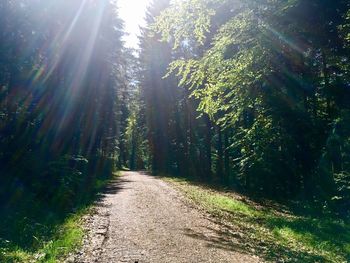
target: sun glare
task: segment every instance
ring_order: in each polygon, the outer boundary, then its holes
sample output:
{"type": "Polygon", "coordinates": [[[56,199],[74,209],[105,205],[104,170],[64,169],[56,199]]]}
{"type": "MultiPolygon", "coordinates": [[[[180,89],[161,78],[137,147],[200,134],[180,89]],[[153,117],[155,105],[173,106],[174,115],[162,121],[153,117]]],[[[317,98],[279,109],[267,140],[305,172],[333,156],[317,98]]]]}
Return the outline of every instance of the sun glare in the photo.
{"type": "Polygon", "coordinates": [[[143,26],[144,24],[145,13],[148,5],[150,4],[151,0],[119,0],[118,3],[120,18],[124,20],[125,26],[125,31],[127,34],[124,39],[127,47],[136,48],[138,47],[138,37],[140,33],[140,26],[143,26]]]}

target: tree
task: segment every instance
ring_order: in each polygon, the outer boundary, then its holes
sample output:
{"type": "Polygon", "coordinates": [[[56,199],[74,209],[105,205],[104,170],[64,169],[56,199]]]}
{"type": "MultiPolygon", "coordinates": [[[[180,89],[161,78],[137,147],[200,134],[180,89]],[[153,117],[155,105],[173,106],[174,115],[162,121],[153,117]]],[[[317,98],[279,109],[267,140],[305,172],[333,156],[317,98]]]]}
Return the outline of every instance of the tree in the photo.
{"type": "Polygon", "coordinates": [[[118,131],[118,90],[125,84],[119,74],[124,54],[122,42],[122,23],[116,13],[115,1],[85,1],[77,0],[66,2],[53,0],[47,1],[24,1],[2,1],[0,5],[2,36],[0,42],[0,114],[0,153],[2,193],[9,194],[19,187],[41,199],[54,202],[53,196],[61,195],[62,206],[70,206],[70,202],[81,190],[81,186],[92,187],[99,171],[99,177],[111,170],[117,153],[118,131]]]}
{"type": "Polygon", "coordinates": [[[292,196],[301,192],[312,198],[315,189],[325,178],[317,179],[319,161],[331,131],[329,124],[340,116],[342,109],[346,108],[344,102],[348,97],[348,72],[345,65],[348,60],[348,49],[346,45],[346,20],[349,4],[345,1],[337,1],[331,4],[327,1],[264,1],[254,2],[220,1],[211,0],[195,1],[188,0],[172,5],[157,18],[156,28],[164,41],[172,40],[174,49],[178,50],[184,45],[202,52],[192,52],[191,56],[174,58],[170,66],[169,75],[175,73],[180,77],[179,86],[187,87],[191,96],[198,100],[198,111],[209,116],[213,124],[220,127],[217,133],[217,171],[221,174],[222,168],[221,130],[229,130],[231,134],[229,152],[234,156],[226,156],[242,184],[248,190],[276,196],[287,195],[292,196]]]}

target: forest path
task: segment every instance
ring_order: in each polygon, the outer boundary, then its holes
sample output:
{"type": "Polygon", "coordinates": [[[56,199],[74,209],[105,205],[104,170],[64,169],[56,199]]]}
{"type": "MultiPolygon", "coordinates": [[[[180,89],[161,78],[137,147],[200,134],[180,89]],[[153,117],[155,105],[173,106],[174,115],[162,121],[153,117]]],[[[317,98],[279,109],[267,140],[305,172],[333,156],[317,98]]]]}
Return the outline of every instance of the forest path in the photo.
{"type": "Polygon", "coordinates": [[[225,262],[260,262],[259,258],[246,255],[233,246],[230,242],[218,233],[224,233],[222,226],[216,223],[205,213],[191,206],[187,199],[176,190],[165,182],[159,179],[140,172],[123,172],[121,177],[112,183],[96,207],[96,213],[86,220],[89,231],[89,237],[75,262],[94,262],[111,263],[118,262],[137,263],[152,262],[159,263],[170,262],[174,263],[225,262]]]}

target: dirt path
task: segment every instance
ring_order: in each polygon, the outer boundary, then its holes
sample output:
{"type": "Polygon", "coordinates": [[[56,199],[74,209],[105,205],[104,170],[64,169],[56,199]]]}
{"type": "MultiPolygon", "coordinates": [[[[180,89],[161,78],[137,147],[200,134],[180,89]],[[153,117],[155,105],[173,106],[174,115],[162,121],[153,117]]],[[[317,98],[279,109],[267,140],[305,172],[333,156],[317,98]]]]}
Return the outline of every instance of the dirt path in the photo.
{"type": "Polygon", "coordinates": [[[223,237],[219,236],[220,226],[209,219],[208,215],[190,206],[184,197],[169,185],[161,180],[138,172],[124,172],[122,178],[112,184],[96,208],[96,213],[88,218],[86,224],[90,230],[83,249],[74,261],[79,262],[99,262],[106,263],[123,262],[142,263],[150,262],[159,263],[170,262],[174,263],[203,262],[260,262],[260,258],[245,255],[231,247],[223,237]]]}

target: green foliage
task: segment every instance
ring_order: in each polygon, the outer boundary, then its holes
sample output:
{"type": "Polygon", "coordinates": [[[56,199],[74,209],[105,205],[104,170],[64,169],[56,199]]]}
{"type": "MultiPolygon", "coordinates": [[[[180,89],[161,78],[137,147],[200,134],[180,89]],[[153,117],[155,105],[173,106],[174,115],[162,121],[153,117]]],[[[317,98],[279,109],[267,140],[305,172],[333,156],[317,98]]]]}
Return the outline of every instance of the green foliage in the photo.
{"type": "Polygon", "coordinates": [[[46,243],[40,252],[43,256],[37,262],[46,262],[51,263],[58,262],[70,253],[74,251],[81,246],[84,234],[81,223],[81,220],[83,213],[79,213],[74,215],[67,219],[65,221],[58,229],[55,234],[53,240],[46,243]]]}
{"type": "Polygon", "coordinates": [[[208,4],[215,4],[221,1],[213,0],[196,0],[192,1],[178,1],[172,5],[172,7],[163,11],[161,15],[157,19],[157,23],[154,28],[162,28],[162,34],[163,40],[167,40],[174,39],[174,45],[176,49],[180,44],[183,39],[189,40],[193,38],[197,41],[203,46],[205,39],[205,34],[209,32],[210,27],[211,23],[211,17],[215,14],[215,10],[212,8],[208,8],[208,4]],[[175,24],[180,26],[175,30],[171,25],[175,25],[175,24]]]}
{"type": "Polygon", "coordinates": [[[300,214],[293,211],[293,209],[274,204],[264,204],[256,203],[246,197],[230,192],[225,192],[188,181],[172,178],[165,179],[172,183],[181,191],[198,205],[207,211],[219,218],[223,225],[222,239],[211,241],[216,245],[221,245],[229,249],[242,249],[265,259],[273,261],[294,262],[345,262],[349,260],[350,232],[350,227],[349,222],[333,218],[329,216],[323,217],[315,217],[308,214],[300,214]]]}
{"type": "MultiPolygon", "coordinates": [[[[140,51],[136,59],[135,51],[122,48],[122,24],[115,12],[114,1],[7,0],[0,2],[0,130],[0,208],[4,211],[25,211],[29,207],[62,213],[69,211],[85,200],[96,184],[109,177],[116,165],[120,168],[151,169],[156,173],[170,173],[224,184],[255,195],[278,199],[307,199],[317,204],[323,212],[331,210],[341,217],[347,217],[349,208],[350,150],[349,103],[350,99],[349,34],[350,13],[348,1],[290,0],[286,1],[264,0],[245,1],[233,0],[155,0],[148,10],[140,42],[140,51]]],[[[261,220],[271,239],[291,257],[317,261],[337,258],[336,250],[316,231],[311,219],[289,217],[283,220],[221,196],[203,197],[204,202],[234,214],[239,213],[250,222],[254,218],[261,220]],[[306,247],[300,256],[293,244],[298,244],[306,247]],[[324,254],[317,243],[326,248],[324,254]],[[286,248],[287,244],[292,243],[292,249],[286,248]]],[[[26,257],[25,241],[49,230],[39,227],[29,230],[35,221],[23,215],[23,222],[18,219],[9,231],[17,235],[24,226],[29,228],[28,233],[14,243],[13,257],[26,257]]],[[[338,256],[344,258],[348,247],[346,238],[340,237],[346,248],[341,248],[338,256]]],[[[328,233],[336,230],[334,221],[329,232],[320,220],[319,225],[328,233]]],[[[68,243],[76,244],[74,234],[67,236],[68,243]]],[[[49,248],[55,256],[59,243],[49,248]]],[[[338,228],[347,233],[347,225],[338,228]]],[[[259,238],[262,232],[253,232],[259,238]]]]}
{"type": "Polygon", "coordinates": [[[342,33],[344,38],[347,42],[349,45],[350,43],[350,10],[344,15],[345,19],[345,23],[339,26],[339,28],[342,33]]]}
{"type": "Polygon", "coordinates": [[[128,155],[130,158],[128,164],[131,170],[135,170],[144,169],[148,166],[148,146],[147,142],[145,138],[146,136],[145,129],[142,118],[143,116],[141,112],[141,108],[139,104],[140,102],[136,100],[136,104],[131,104],[130,114],[126,121],[127,125],[125,131],[125,137],[128,155]]]}
{"type": "Polygon", "coordinates": [[[39,201],[57,205],[57,209],[72,209],[74,198],[85,188],[90,189],[99,173],[103,174],[113,168],[117,153],[117,144],[120,134],[118,128],[121,122],[119,115],[119,92],[121,86],[127,85],[128,80],[121,77],[124,60],[124,52],[121,40],[122,34],[122,24],[115,12],[116,4],[109,1],[91,2],[87,3],[79,0],[64,2],[54,0],[46,1],[22,1],[2,1],[0,5],[0,28],[3,34],[0,43],[0,207],[18,206],[25,193],[39,201]]]}
{"type": "Polygon", "coordinates": [[[5,0],[0,2],[0,29],[2,36],[0,41],[0,210],[2,221],[0,229],[1,262],[30,261],[36,252],[41,253],[44,249],[47,256],[47,261],[60,261],[58,257],[71,251],[81,238],[81,231],[75,218],[67,219],[68,214],[88,203],[96,191],[96,182],[103,186],[103,181],[109,178],[115,167],[118,152],[117,143],[120,136],[119,127],[122,121],[119,115],[122,87],[127,85],[129,81],[122,76],[126,55],[122,43],[122,24],[115,12],[116,8],[114,1],[85,1],[75,0],[64,2],[55,0],[43,1],[22,0],[18,1],[5,0]]]}
{"type": "MultiPolygon", "coordinates": [[[[105,176],[105,178],[97,179],[90,190],[86,188],[82,196],[71,196],[72,200],[70,200],[74,205],[74,209],[70,208],[69,213],[65,210],[58,210],[59,203],[55,203],[50,206],[48,200],[43,200],[41,204],[37,199],[31,199],[31,193],[25,193],[26,200],[22,200],[18,207],[5,210],[2,210],[0,215],[2,219],[0,227],[0,261],[3,262],[60,262],[67,256],[78,248],[82,243],[84,232],[82,225],[82,217],[90,212],[89,207],[96,199],[98,194],[105,189],[110,180],[111,176],[105,176]]],[[[61,190],[55,192],[54,200],[61,200],[61,190]]]]}
{"type": "MultiPolygon", "coordinates": [[[[347,179],[339,180],[339,177],[346,178],[350,168],[345,168],[347,161],[341,157],[349,155],[349,148],[342,146],[350,127],[344,127],[341,135],[334,131],[337,121],[348,108],[349,99],[348,56],[349,49],[347,37],[349,4],[345,1],[337,1],[332,4],[326,2],[297,0],[289,1],[204,1],[188,0],[178,4],[173,4],[158,17],[154,26],[155,30],[167,41],[173,45],[174,59],[169,65],[167,78],[175,74],[178,78],[178,86],[186,88],[189,92],[189,96],[195,100],[200,116],[208,116],[215,126],[230,134],[230,143],[226,148],[226,167],[232,167],[230,174],[234,174],[243,188],[253,193],[279,197],[302,195],[308,198],[325,198],[328,204],[339,188],[339,181],[345,187],[347,179]],[[194,16],[191,6],[197,9],[194,16]]],[[[218,148],[213,147],[212,151],[220,153],[217,158],[222,158],[222,139],[218,135],[218,148]]]]}
{"type": "Polygon", "coordinates": [[[88,160],[82,157],[78,156],[65,156],[56,161],[50,162],[48,165],[48,170],[43,179],[46,183],[40,182],[36,183],[40,185],[34,191],[38,193],[38,198],[43,198],[42,200],[50,201],[58,207],[72,207],[76,193],[82,190],[81,187],[86,181],[88,160]],[[46,187],[43,189],[41,188],[46,187]]]}
{"type": "MultiPolygon", "coordinates": [[[[0,242],[0,258],[1,262],[29,262],[33,261],[38,262],[59,262],[66,256],[80,246],[83,238],[84,233],[81,224],[81,217],[87,212],[83,210],[67,218],[62,222],[56,222],[57,218],[46,218],[48,222],[41,221],[41,223],[37,222],[32,222],[33,225],[30,225],[29,219],[25,222],[16,221],[17,226],[23,229],[23,227],[32,228],[31,231],[35,231],[32,242],[29,237],[22,241],[28,242],[23,246],[17,243],[17,245],[12,241],[1,239],[0,242]]],[[[27,229],[24,229],[23,234],[29,233],[27,229]]],[[[21,233],[13,233],[19,235],[21,233]]]]}
{"type": "Polygon", "coordinates": [[[319,167],[320,169],[321,180],[324,184],[328,184],[324,189],[334,190],[330,193],[332,196],[331,204],[338,208],[338,213],[343,214],[349,210],[350,194],[350,179],[349,175],[350,163],[349,155],[350,147],[350,118],[349,111],[347,110],[342,112],[341,117],[334,121],[332,132],[328,138],[326,147],[324,151],[322,161],[319,167]],[[333,184],[326,179],[333,176],[334,174],[334,180],[333,184]]]}

